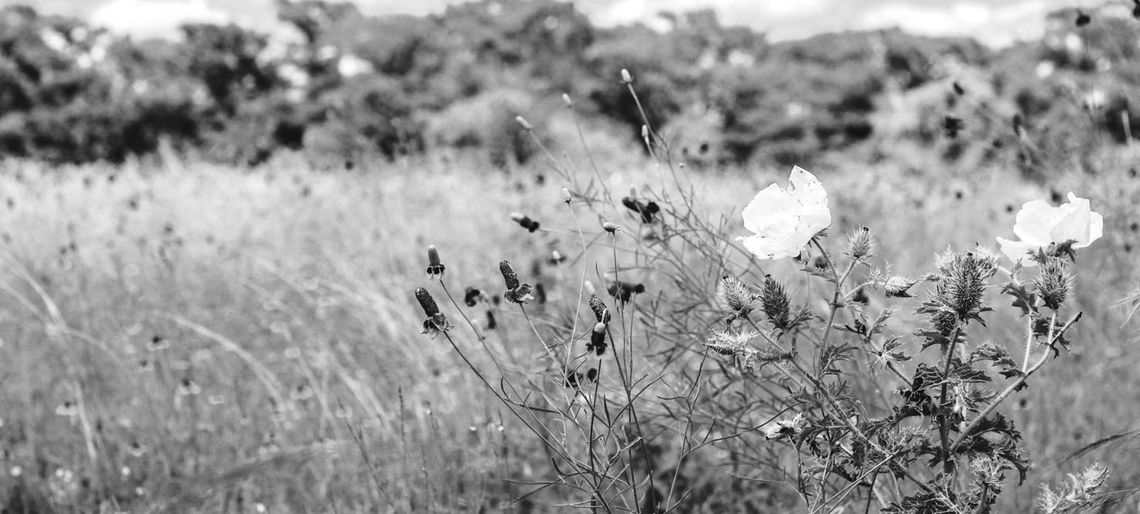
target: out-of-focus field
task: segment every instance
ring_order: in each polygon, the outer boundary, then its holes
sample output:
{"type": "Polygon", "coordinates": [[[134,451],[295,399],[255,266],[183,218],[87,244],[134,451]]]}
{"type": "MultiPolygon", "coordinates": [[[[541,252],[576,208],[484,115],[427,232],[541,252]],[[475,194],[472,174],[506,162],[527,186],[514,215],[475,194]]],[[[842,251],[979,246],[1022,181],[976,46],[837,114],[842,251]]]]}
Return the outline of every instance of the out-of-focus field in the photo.
{"type": "MultiPolygon", "coordinates": [[[[540,164],[508,174],[455,163],[420,162],[358,166],[355,171],[313,172],[298,159],[280,158],[252,172],[183,163],[49,169],[31,163],[6,162],[0,175],[0,425],[1,496],[8,508],[90,509],[92,498],[114,497],[103,511],[299,512],[551,510],[560,493],[527,484],[549,478],[549,461],[466,369],[446,343],[419,334],[423,316],[412,296],[413,288],[426,284],[424,251],[430,243],[440,248],[454,294],[468,285],[498,291],[497,262],[509,258],[524,275],[556,247],[570,254],[576,237],[560,197],[561,179],[540,164]],[[515,210],[541,221],[543,230],[530,234],[509,220],[515,210]]],[[[864,224],[876,231],[879,255],[901,273],[924,273],[940,249],[995,245],[994,236],[1011,236],[1015,211],[1026,201],[1072,190],[1089,198],[1106,219],[1105,238],[1081,253],[1076,266],[1078,306],[1085,312],[1072,353],[1033,380],[1025,402],[1007,409],[1024,435],[1033,461],[1030,482],[1054,481],[1093,459],[1108,464],[1119,487],[1140,482],[1135,442],[1126,437],[1067,462],[1065,456],[1100,438],[1140,428],[1137,319],[1128,324],[1119,301],[1137,286],[1140,250],[1136,204],[1140,181],[1123,166],[1102,177],[1062,177],[1047,186],[1025,182],[1008,171],[928,169],[915,173],[890,167],[828,165],[813,168],[831,195],[835,235],[864,224]]],[[[710,219],[728,217],[736,231],[740,207],[787,170],[682,171],[679,181],[692,187],[702,213],[710,219]]],[[[660,183],[667,173],[647,162],[602,167],[614,192],[660,183]]],[[[518,346],[528,337],[510,322],[515,312],[505,310],[490,343],[524,364],[537,349],[518,346]]],[[[545,274],[550,297],[567,299],[576,294],[581,264],[545,274]]],[[[1029,511],[1036,486],[1009,492],[1004,512],[1029,511]]],[[[989,336],[1018,338],[1020,327],[997,322],[989,336]]]]}

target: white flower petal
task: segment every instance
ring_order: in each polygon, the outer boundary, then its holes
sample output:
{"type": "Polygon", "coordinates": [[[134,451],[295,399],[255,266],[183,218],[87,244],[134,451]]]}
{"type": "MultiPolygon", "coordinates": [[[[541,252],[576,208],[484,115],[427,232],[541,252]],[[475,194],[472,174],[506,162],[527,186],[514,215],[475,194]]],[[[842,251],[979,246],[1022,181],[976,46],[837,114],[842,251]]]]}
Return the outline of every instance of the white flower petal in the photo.
{"type": "Polygon", "coordinates": [[[1028,267],[1032,267],[1037,265],[1035,261],[1029,259],[1029,253],[1042,247],[1037,245],[1020,241],[1013,241],[1000,237],[996,237],[997,241],[1003,254],[1005,254],[1011,261],[1016,262],[1021,261],[1023,266],[1028,267]]]}
{"type": "Polygon", "coordinates": [[[1017,214],[1013,231],[1022,241],[1042,247],[1046,246],[1051,242],[1050,235],[1051,229],[1064,214],[1060,208],[1051,206],[1043,200],[1034,200],[1024,204],[1017,214]]]}
{"type": "Polygon", "coordinates": [[[745,227],[757,235],[737,239],[745,242],[746,248],[760,258],[773,259],[797,255],[813,236],[831,225],[831,215],[827,203],[827,193],[818,179],[809,172],[797,166],[793,168],[789,178],[790,187],[786,189],[771,185],[760,191],[741,213],[745,227]]]}
{"type": "Polygon", "coordinates": [[[1090,212],[1089,234],[1088,241],[1079,244],[1075,244],[1073,248],[1083,248],[1087,247],[1103,236],[1103,219],[1102,215],[1096,212],[1090,212]]]}

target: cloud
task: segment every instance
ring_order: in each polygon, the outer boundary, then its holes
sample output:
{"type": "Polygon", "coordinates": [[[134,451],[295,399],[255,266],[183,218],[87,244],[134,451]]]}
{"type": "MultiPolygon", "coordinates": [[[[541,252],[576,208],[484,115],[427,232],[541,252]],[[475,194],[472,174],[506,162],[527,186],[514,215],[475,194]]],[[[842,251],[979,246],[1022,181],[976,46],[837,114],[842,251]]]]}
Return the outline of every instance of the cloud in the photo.
{"type": "Polygon", "coordinates": [[[91,22],[115,32],[127,34],[140,39],[149,38],[173,39],[179,37],[178,26],[189,23],[207,23],[224,24],[233,20],[232,15],[221,9],[212,7],[204,0],[112,0],[96,9],[91,15],[91,22]]]}

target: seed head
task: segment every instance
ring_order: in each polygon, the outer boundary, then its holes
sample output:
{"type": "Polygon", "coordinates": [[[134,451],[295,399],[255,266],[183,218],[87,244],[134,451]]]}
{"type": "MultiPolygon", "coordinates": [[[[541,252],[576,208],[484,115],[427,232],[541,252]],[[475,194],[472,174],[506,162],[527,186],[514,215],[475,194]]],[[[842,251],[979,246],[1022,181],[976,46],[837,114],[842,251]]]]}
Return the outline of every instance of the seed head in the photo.
{"type": "Polygon", "coordinates": [[[423,288],[417,288],[415,291],[415,295],[417,300],[424,311],[425,315],[430,318],[440,313],[438,306],[433,298],[427,290],[423,288]]]}
{"type": "Polygon", "coordinates": [[[516,122],[525,130],[529,131],[533,130],[533,126],[524,118],[521,116],[516,116],[516,122]]]}
{"type": "Polygon", "coordinates": [[[589,306],[595,315],[597,323],[608,323],[610,320],[610,313],[603,300],[592,294],[588,301],[589,306]]]}
{"type": "Polygon", "coordinates": [[[614,222],[607,221],[602,224],[602,228],[607,232],[612,234],[616,232],[619,227],[614,222]]]}
{"type": "Polygon", "coordinates": [[[564,103],[567,107],[573,107],[573,103],[570,96],[566,93],[562,93],[561,97],[564,103]]]}
{"type": "Polygon", "coordinates": [[[631,75],[628,70],[623,68],[620,73],[621,75],[622,83],[629,84],[633,82],[631,75]]]}
{"type": "Polygon", "coordinates": [[[513,269],[509,261],[504,260],[499,263],[499,268],[504,280],[505,287],[509,290],[517,289],[520,285],[517,273],[513,269]]]}
{"type": "Polygon", "coordinates": [[[427,274],[431,277],[442,277],[445,270],[445,266],[441,264],[441,262],[438,251],[434,245],[430,245],[427,252],[428,256],[429,264],[427,268],[427,274]]]}

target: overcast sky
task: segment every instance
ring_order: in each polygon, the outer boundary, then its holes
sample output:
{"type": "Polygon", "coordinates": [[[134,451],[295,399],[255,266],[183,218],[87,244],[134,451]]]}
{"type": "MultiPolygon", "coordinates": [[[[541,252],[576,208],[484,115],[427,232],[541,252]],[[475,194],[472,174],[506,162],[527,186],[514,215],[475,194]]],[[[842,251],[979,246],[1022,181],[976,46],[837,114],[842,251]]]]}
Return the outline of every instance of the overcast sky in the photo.
{"type": "MultiPolygon", "coordinates": [[[[654,14],[664,9],[679,11],[711,7],[717,11],[723,23],[747,25],[767,33],[772,40],[796,39],[824,32],[852,29],[871,29],[897,26],[912,32],[927,35],[971,35],[990,45],[1001,46],[1019,39],[1034,39],[1042,33],[1044,14],[1056,8],[1100,5],[1100,0],[731,0],[577,0],[575,4],[598,24],[609,25],[654,18],[654,14]]],[[[29,3],[43,11],[90,17],[96,23],[141,36],[160,36],[172,33],[179,23],[186,21],[233,21],[271,31],[275,23],[273,0],[0,0],[0,4],[29,3]]],[[[448,3],[457,3],[462,0],[358,0],[357,4],[367,12],[377,14],[425,14],[442,10],[448,3]]]]}

